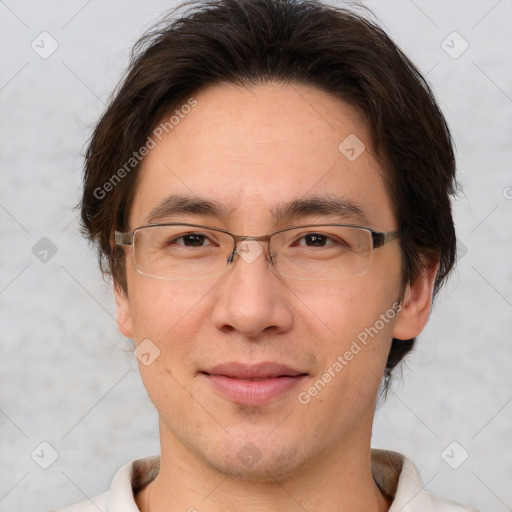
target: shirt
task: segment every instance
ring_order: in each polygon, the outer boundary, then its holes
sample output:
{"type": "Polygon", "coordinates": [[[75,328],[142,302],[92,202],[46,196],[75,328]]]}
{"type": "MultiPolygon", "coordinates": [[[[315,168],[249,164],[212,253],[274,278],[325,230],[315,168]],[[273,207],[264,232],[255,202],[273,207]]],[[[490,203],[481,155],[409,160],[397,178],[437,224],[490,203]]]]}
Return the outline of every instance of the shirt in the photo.
{"type": "MultiPolygon", "coordinates": [[[[376,449],[371,449],[371,456],[372,474],[382,492],[392,499],[392,504],[388,512],[479,512],[476,510],[438,497],[425,490],[418,470],[408,458],[396,452],[376,449]]],[[[134,460],[123,466],[114,477],[109,490],[102,494],[74,505],[53,511],[55,512],[140,512],[133,497],[157,476],[159,469],[160,456],[152,456],[134,460]]]]}

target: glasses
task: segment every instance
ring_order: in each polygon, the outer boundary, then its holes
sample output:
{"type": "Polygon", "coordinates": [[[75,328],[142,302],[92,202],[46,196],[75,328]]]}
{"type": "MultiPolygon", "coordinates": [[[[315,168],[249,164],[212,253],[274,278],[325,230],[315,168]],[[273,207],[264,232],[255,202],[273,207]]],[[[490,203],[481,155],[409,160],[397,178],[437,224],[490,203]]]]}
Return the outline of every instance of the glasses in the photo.
{"type": "Polygon", "coordinates": [[[303,225],[284,228],[267,235],[257,237],[236,235],[220,228],[184,223],[166,223],[141,226],[128,233],[115,232],[115,245],[120,246],[130,246],[137,272],[143,275],[166,280],[197,280],[220,276],[228,270],[239,256],[247,263],[253,263],[263,254],[268,263],[279,275],[287,278],[303,280],[337,280],[364,274],[368,268],[373,251],[400,236],[399,231],[379,232],[367,227],[342,224],[303,225]],[[259,242],[267,242],[266,252],[259,242]]]}

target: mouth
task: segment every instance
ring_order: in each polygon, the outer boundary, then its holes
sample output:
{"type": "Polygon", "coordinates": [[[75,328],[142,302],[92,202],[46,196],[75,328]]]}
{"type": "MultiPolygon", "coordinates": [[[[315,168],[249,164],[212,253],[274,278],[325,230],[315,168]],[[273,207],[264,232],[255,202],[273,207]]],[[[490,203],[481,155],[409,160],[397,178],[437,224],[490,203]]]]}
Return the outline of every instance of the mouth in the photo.
{"type": "Polygon", "coordinates": [[[283,364],[265,362],[254,365],[250,365],[238,363],[226,363],[201,372],[208,380],[215,390],[230,401],[240,405],[253,406],[266,404],[296,387],[308,374],[292,368],[283,364]]]}

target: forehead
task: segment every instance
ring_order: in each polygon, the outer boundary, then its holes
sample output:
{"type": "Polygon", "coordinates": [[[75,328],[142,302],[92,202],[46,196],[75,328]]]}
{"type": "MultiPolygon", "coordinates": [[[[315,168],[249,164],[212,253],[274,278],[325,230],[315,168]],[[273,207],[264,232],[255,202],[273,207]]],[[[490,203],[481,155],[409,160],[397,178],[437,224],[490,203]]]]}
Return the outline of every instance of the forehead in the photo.
{"type": "Polygon", "coordinates": [[[276,209],[299,199],[326,197],[342,200],[361,207],[366,218],[377,228],[390,227],[394,221],[392,210],[379,165],[372,155],[367,127],[356,109],[344,102],[313,87],[271,83],[262,86],[244,87],[225,84],[210,87],[193,96],[192,108],[176,109],[161,121],[159,138],[154,136],[155,146],[144,159],[140,170],[130,217],[131,228],[141,225],[153,209],[171,195],[221,203],[225,221],[234,229],[266,229],[276,209]],[[174,114],[172,123],[163,124],[174,114]]]}

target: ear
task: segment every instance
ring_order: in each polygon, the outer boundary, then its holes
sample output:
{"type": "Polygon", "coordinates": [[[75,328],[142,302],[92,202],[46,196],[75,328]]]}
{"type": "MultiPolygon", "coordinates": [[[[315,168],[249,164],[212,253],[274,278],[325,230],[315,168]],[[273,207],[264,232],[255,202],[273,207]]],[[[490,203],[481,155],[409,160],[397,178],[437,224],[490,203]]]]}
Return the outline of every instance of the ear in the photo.
{"type": "Polygon", "coordinates": [[[431,309],[434,283],[438,268],[438,262],[435,262],[424,269],[420,275],[411,283],[407,285],[402,302],[402,308],[397,315],[393,331],[393,337],[398,339],[405,340],[411,339],[419,335],[427,323],[431,309]]]}
{"type": "Polygon", "coordinates": [[[116,311],[116,320],[119,331],[127,338],[133,338],[133,329],[131,312],[129,300],[127,295],[118,283],[114,282],[114,291],[116,311]]]}

